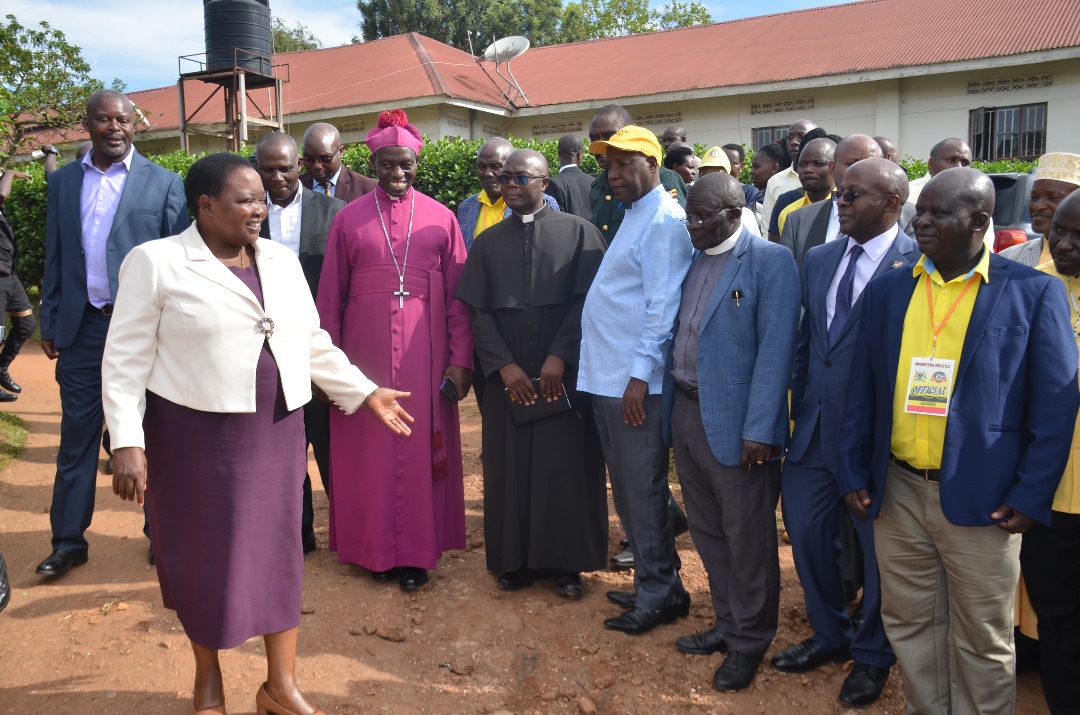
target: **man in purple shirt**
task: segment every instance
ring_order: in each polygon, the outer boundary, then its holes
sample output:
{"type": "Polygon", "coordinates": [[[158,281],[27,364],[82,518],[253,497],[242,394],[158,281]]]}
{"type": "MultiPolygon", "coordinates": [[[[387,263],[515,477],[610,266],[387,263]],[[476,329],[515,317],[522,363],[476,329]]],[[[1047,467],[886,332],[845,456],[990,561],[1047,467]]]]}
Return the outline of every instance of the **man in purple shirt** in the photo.
{"type": "Polygon", "coordinates": [[[181,177],[144,159],[132,146],[135,121],[132,103],[120,92],[102,89],[89,97],[84,124],[93,146],[81,161],[66,165],[50,176],[48,187],[45,262],[41,310],[41,346],[48,358],[57,360],[56,373],[63,413],[51,512],[52,552],[36,569],[41,576],[57,576],[88,560],[88,544],[83,534],[91,522],[103,412],[101,398],[101,362],[122,260],[132,248],[146,241],[180,233],[189,223],[181,177]]]}

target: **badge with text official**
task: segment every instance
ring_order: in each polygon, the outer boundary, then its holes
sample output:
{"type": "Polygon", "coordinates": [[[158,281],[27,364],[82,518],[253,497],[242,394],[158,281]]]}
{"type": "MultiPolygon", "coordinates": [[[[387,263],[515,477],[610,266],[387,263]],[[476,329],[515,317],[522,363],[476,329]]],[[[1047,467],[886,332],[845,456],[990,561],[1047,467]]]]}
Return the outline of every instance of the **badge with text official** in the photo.
{"type": "Polygon", "coordinates": [[[928,357],[922,358],[917,357],[912,360],[905,402],[905,412],[909,413],[939,416],[946,416],[951,395],[955,368],[955,360],[928,357]]]}

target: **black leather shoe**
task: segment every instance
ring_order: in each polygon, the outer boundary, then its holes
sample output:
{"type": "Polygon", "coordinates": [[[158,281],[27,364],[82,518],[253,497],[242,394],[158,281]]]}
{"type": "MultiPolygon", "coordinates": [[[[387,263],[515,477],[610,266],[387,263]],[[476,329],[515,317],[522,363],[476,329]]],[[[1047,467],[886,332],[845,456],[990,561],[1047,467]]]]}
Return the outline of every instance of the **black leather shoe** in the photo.
{"type": "Polygon", "coordinates": [[[609,629],[635,635],[646,633],[658,625],[674,622],[677,616],[677,609],[674,604],[657,610],[650,611],[636,607],[617,617],[606,619],[603,625],[609,629]]]}
{"type": "Polygon", "coordinates": [[[152,542],[148,548],[148,564],[152,566],[156,565],[154,550],[152,542]]]}
{"type": "Polygon", "coordinates": [[[579,573],[557,573],[554,577],[554,589],[557,594],[566,598],[575,600],[582,598],[584,592],[581,577],[579,573]]]}
{"type": "Polygon", "coordinates": [[[45,576],[58,576],[67,572],[70,568],[87,563],[88,559],[87,552],[58,549],[54,549],[50,555],[37,566],[36,573],[45,576]]]}
{"type": "Polygon", "coordinates": [[[683,653],[697,655],[710,655],[717,652],[727,653],[727,644],[723,635],[713,630],[689,635],[678,638],[675,642],[676,648],[683,653]]]}
{"type": "Polygon", "coordinates": [[[791,646],[771,659],[771,664],[780,671],[797,673],[811,670],[829,662],[840,663],[850,660],[849,650],[845,648],[829,651],[816,644],[811,638],[791,646]]]}
{"type": "Polygon", "coordinates": [[[9,391],[16,394],[22,392],[22,387],[13,380],[6,368],[0,368],[0,386],[9,391]]]}
{"type": "Polygon", "coordinates": [[[839,702],[848,707],[856,707],[868,705],[876,701],[879,697],[887,681],[890,672],[888,668],[881,668],[865,664],[856,663],[851,672],[845,680],[839,695],[839,702]]]}
{"type": "Polygon", "coordinates": [[[10,584],[6,564],[2,554],[0,554],[0,613],[5,609],[10,599],[10,584]]]}
{"type": "Polygon", "coordinates": [[[756,657],[733,650],[726,658],[724,662],[716,671],[713,678],[713,688],[719,691],[735,691],[743,689],[750,685],[754,678],[761,661],[761,657],[756,657]]]}
{"type": "Polygon", "coordinates": [[[425,569],[413,567],[402,567],[400,570],[399,583],[401,590],[408,592],[414,591],[429,583],[429,578],[428,573],[425,569]]]}
{"type": "Polygon", "coordinates": [[[0,402],[13,402],[18,399],[18,395],[13,393],[2,390],[0,390],[0,402]]]}
{"type": "Polygon", "coordinates": [[[684,511],[672,500],[673,508],[672,507],[673,530],[674,536],[677,537],[689,531],[688,519],[684,511]]]}
{"type": "Polygon", "coordinates": [[[371,574],[373,580],[379,583],[387,583],[399,579],[399,569],[395,567],[385,571],[372,571],[371,574]]]}
{"type": "Polygon", "coordinates": [[[538,579],[539,575],[530,569],[523,568],[516,571],[504,573],[498,578],[497,583],[498,588],[505,591],[514,591],[521,590],[530,586],[538,579]]]}
{"type": "Polygon", "coordinates": [[[631,546],[627,546],[617,554],[611,557],[611,562],[613,566],[619,569],[630,569],[634,567],[635,559],[631,546]]]}
{"type": "MultiPolygon", "coordinates": [[[[610,591],[605,594],[609,601],[626,609],[631,609],[635,607],[636,597],[636,592],[632,591],[610,591]]],[[[689,616],[691,601],[689,593],[684,592],[683,594],[676,596],[676,612],[678,617],[683,618],[689,616]]]]}

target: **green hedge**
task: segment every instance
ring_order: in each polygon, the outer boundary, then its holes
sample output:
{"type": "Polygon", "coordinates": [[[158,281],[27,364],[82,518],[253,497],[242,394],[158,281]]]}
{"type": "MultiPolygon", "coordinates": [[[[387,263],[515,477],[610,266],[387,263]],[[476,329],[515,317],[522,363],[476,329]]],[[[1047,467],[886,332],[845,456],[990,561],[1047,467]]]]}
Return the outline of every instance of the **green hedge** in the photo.
{"type": "MultiPolygon", "coordinates": [[[[455,212],[461,201],[480,190],[475,164],[476,156],[483,141],[448,138],[435,141],[427,140],[421,154],[415,185],[417,189],[435,198],[455,212]]],[[[18,167],[32,176],[29,180],[16,179],[4,210],[18,237],[19,254],[16,269],[23,283],[31,292],[40,285],[43,271],[46,200],[45,178],[42,165],[35,163],[18,167]]],[[[148,157],[154,162],[183,176],[194,162],[205,154],[191,155],[178,150],[168,154],[148,157]]],[[[369,176],[373,176],[369,151],[364,143],[347,147],[342,161],[352,169],[369,176]]],[[[510,141],[517,148],[532,148],[546,155],[553,172],[557,170],[557,140],[543,141],[510,137],[510,141]]],[[[1025,172],[1035,166],[1034,162],[1000,161],[996,162],[975,162],[974,167],[988,173],[1025,172]]],[[[926,174],[926,161],[908,158],[902,162],[912,180],[926,174]]],[[[581,167],[585,172],[594,175],[599,173],[599,167],[591,154],[586,153],[581,167]]],[[[748,183],[753,150],[747,148],[744,168],[739,180],[748,183]]],[[[706,146],[698,144],[694,147],[699,157],[706,150],[706,146]]],[[[240,154],[250,155],[254,147],[243,147],[240,154]]]]}

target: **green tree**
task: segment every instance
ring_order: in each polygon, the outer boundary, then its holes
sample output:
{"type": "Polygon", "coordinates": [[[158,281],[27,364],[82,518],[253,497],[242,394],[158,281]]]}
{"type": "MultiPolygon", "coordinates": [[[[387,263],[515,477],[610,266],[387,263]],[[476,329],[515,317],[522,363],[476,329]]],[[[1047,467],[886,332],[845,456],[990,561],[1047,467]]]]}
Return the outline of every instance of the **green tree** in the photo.
{"type": "Polygon", "coordinates": [[[499,38],[514,35],[522,35],[528,38],[533,46],[556,44],[562,41],[560,27],[563,11],[562,0],[519,0],[515,2],[490,3],[484,19],[485,38],[474,48],[478,54],[490,42],[492,37],[499,38]]]}
{"type": "Polygon", "coordinates": [[[294,26],[290,27],[280,17],[274,16],[272,20],[272,35],[274,51],[279,53],[319,49],[323,46],[321,41],[313,34],[309,28],[298,21],[294,26]]]}
{"type": "Polygon", "coordinates": [[[104,87],[101,82],[90,77],[90,67],[81,55],[81,49],[67,42],[64,34],[43,21],[37,29],[23,27],[14,15],[8,14],[5,23],[0,23],[0,141],[0,160],[15,153],[24,137],[31,132],[44,129],[68,129],[78,124],[84,116],[86,101],[91,93],[104,87]]]}
{"type": "Polygon", "coordinates": [[[575,0],[564,7],[560,34],[562,43],[614,37],[709,23],[713,20],[707,8],[696,0],[684,2],[674,0],[658,9],[649,8],[648,0],[575,0]]]}

